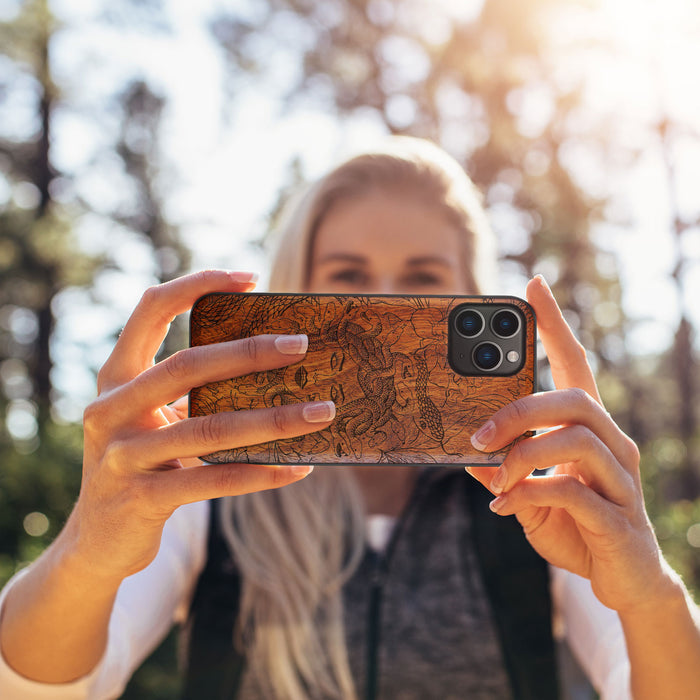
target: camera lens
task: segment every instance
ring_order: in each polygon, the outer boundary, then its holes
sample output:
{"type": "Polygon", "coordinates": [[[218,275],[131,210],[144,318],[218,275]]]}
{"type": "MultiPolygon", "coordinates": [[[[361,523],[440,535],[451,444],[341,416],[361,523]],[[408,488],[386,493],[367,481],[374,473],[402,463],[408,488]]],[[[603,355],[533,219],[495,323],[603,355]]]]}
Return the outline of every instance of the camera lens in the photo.
{"type": "Polygon", "coordinates": [[[455,325],[458,332],[463,336],[471,338],[480,334],[484,326],[484,320],[482,315],[477,311],[473,309],[465,309],[458,314],[455,321],[455,325]]]}
{"type": "Polygon", "coordinates": [[[513,336],[518,330],[520,326],[520,322],[518,317],[514,312],[507,310],[499,310],[492,318],[491,325],[494,333],[500,337],[505,338],[513,336]]]}
{"type": "Polygon", "coordinates": [[[480,344],[474,349],[473,356],[473,361],[477,368],[484,371],[490,371],[495,369],[501,364],[502,358],[502,351],[498,346],[492,343],[485,342],[480,344]]]}

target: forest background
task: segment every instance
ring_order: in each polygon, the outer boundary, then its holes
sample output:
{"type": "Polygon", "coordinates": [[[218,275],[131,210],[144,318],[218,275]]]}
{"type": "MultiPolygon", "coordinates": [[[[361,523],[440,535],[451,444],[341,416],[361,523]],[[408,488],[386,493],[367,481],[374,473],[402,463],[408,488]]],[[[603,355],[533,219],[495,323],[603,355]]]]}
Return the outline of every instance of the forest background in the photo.
{"type": "MultiPolygon", "coordinates": [[[[547,278],[594,364],[607,409],[640,446],[647,504],[665,554],[697,594],[700,589],[700,407],[697,332],[700,317],[700,141],[700,12],[693,0],[241,0],[193,3],[171,0],[0,0],[0,585],[40,553],[59,531],[78,493],[81,468],[81,413],[95,392],[95,378],[129,312],[146,286],[203,267],[259,269],[265,283],[265,246],[286,195],[342,158],[390,132],[434,138],[461,162],[482,191],[500,246],[503,292],[522,294],[526,278],[541,271],[547,278]]],[[[172,635],[135,676],[123,698],[171,698],[178,688],[172,635]]],[[[186,345],[186,320],[175,323],[162,353],[186,345]]],[[[541,385],[550,383],[544,366],[541,385]]]]}

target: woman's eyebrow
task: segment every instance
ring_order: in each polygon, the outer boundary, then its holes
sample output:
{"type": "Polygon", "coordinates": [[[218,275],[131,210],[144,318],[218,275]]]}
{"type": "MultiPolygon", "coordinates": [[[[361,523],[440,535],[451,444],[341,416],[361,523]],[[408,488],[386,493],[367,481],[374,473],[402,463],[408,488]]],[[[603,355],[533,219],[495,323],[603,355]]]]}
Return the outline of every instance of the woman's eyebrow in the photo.
{"type": "Polygon", "coordinates": [[[409,259],[407,262],[407,266],[420,266],[434,264],[440,265],[446,267],[452,267],[452,261],[444,256],[435,256],[423,256],[409,259]]]}
{"type": "MultiPolygon", "coordinates": [[[[339,253],[330,253],[319,259],[317,264],[332,262],[354,263],[359,265],[367,263],[367,257],[358,254],[337,252],[339,253]]],[[[422,266],[435,264],[445,267],[452,267],[452,261],[444,256],[434,255],[429,256],[422,256],[411,258],[406,262],[407,266],[422,266]]]]}
{"type": "Polygon", "coordinates": [[[358,264],[363,264],[367,262],[367,258],[365,256],[349,253],[330,253],[320,259],[317,264],[329,262],[348,262],[358,264]]]}

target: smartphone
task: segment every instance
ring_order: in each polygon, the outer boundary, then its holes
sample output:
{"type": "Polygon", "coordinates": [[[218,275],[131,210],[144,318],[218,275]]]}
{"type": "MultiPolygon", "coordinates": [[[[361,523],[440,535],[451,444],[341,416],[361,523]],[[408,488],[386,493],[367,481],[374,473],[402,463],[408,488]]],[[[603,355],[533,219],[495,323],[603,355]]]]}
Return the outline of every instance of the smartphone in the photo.
{"type": "Polygon", "coordinates": [[[307,435],[207,454],[201,458],[209,462],[333,464],[500,465],[509,448],[486,454],[472,448],[469,437],[499,408],[535,390],[536,319],[533,310],[524,300],[514,297],[367,295],[262,293],[216,293],[203,296],[193,306],[190,317],[190,346],[196,346],[264,334],[308,334],[309,345],[306,357],[293,365],[196,387],[190,393],[190,416],[201,416],[215,412],[245,410],[316,400],[334,400],[337,414],[330,427],[307,435]]]}

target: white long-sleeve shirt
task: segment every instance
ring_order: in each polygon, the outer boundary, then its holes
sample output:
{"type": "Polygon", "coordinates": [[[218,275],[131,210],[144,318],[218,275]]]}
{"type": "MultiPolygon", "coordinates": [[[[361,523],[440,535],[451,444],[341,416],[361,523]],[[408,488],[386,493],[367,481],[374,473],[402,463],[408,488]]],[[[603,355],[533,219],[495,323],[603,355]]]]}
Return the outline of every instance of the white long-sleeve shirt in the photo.
{"type": "MultiPolygon", "coordinates": [[[[196,581],[205,565],[209,514],[208,501],[181,506],[166,523],[159,552],[151,564],[140,572],[124,580],[119,590],[109,625],[108,645],[102,660],[90,674],[74,682],[63,684],[42,684],[27,679],[12,671],[0,654],[0,699],[5,700],[109,700],[120,696],[134,671],[166,635],[173,624],[185,616],[196,581]]],[[[622,628],[617,614],[599,603],[587,580],[560,569],[552,568],[552,592],[555,617],[580,665],[604,700],[630,700],[629,664],[622,628]]],[[[389,536],[386,522],[378,522],[367,531],[377,547],[389,536]],[[385,534],[376,536],[377,525],[385,534]]],[[[15,575],[0,594],[0,619],[7,591],[25,574],[25,570],[15,575]]]]}

